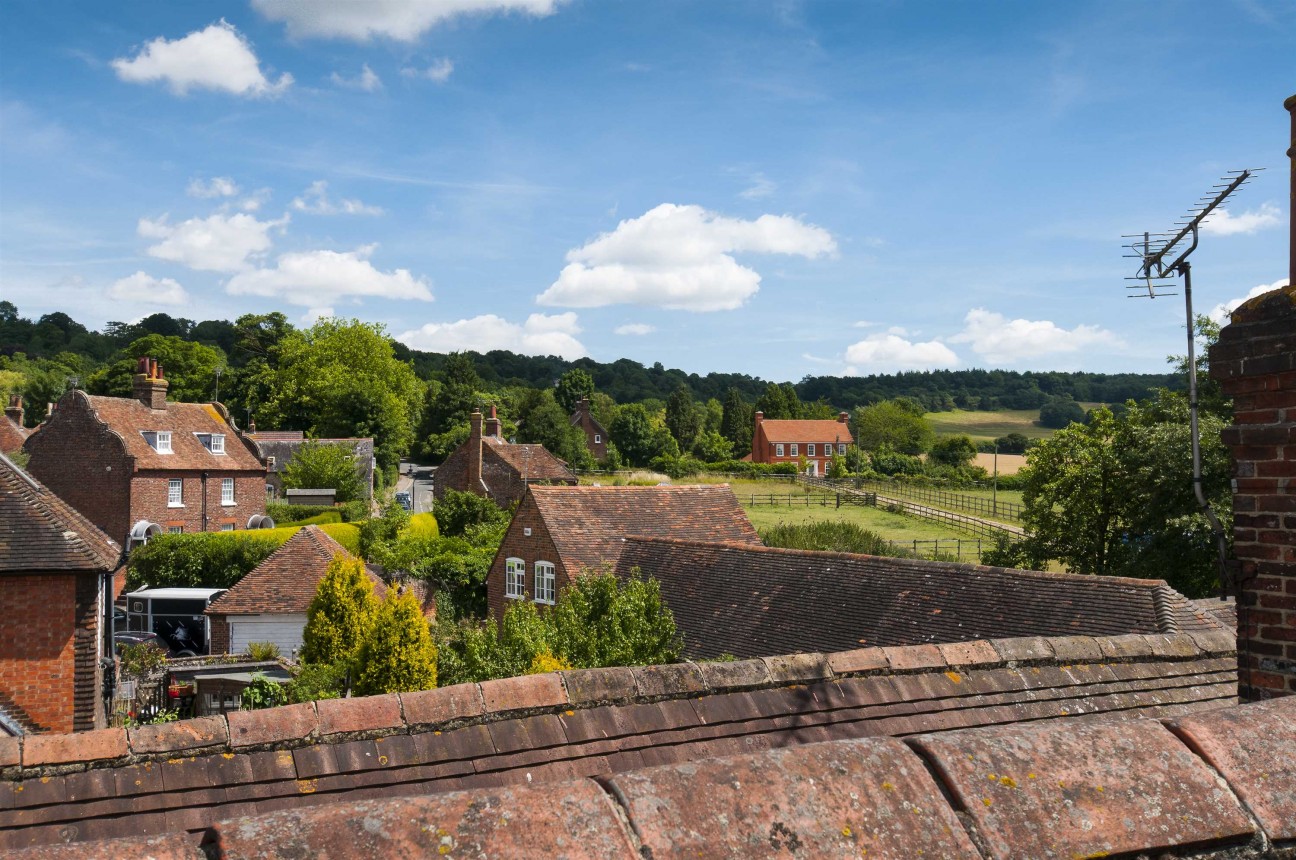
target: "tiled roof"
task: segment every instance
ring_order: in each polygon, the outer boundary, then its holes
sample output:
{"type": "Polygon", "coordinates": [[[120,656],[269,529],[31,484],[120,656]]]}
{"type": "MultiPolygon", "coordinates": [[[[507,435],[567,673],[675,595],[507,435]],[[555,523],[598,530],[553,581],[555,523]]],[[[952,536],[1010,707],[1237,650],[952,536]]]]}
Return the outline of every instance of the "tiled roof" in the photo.
{"type": "Polygon", "coordinates": [[[9,454],[19,450],[30,433],[27,429],[18,425],[6,415],[0,414],[0,453],[9,454]]]}
{"type": "Polygon", "coordinates": [[[94,413],[124,440],[128,454],[136,459],[136,470],[207,469],[225,471],[242,470],[264,472],[264,466],[213,404],[167,402],[165,411],[153,410],[134,398],[87,395],[78,391],[75,395],[85,397],[94,413]],[[171,431],[173,454],[159,454],[141,434],[149,431],[171,431]],[[225,455],[212,454],[197,437],[196,433],[219,433],[225,436],[225,455]]]}
{"type": "Polygon", "coordinates": [[[1219,631],[1207,634],[1007,640],[777,657],[749,661],[567,671],[392,695],[322,701],[123,730],[112,729],[60,737],[0,738],[0,850],[65,841],[176,835],[175,848],[196,845],[201,830],[222,856],[334,856],[402,855],[409,838],[426,848],[428,824],[436,824],[436,844],[458,855],[519,856],[585,832],[565,856],[632,856],[597,834],[629,818],[632,850],[641,839],[647,856],[764,856],[771,840],[800,842],[799,856],[915,856],[979,856],[951,805],[957,798],[989,840],[1021,839],[1018,857],[1058,854],[1053,838],[1086,855],[1259,838],[1255,825],[1197,755],[1207,756],[1273,838],[1296,839],[1291,799],[1278,789],[1296,779],[1296,741],[1290,734],[1296,699],[1233,710],[1236,675],[1232,639],[1219,631]],[[1184,745],[1159,721],[1180,718],[1176,729],[1201,743],[1184,745]],[[280,818],[217,825],[222,820],[278,811],[280,818]],[[1056,822],[1016,836],[1006,829],[1031,821],[1056,822]],[[1262,779],[1247,763],[1267,762],[1262,779]]]}
{"type": "MultiPolygon", "coordinates": [[[[316,593],[329,565],[338,553],[351,558],[345,548],[317,526],[311,525],[302,528],[277,550],[209,605],[207,615],[275,614],[305,613],[316,593]]],[[[366,571],[379,598],[385,595],[386,585],[371,572],[366,571]]]]}
{"type": "Polygon", "coordinates": [[[617,568],[624,577],[633,567],[656,579],[682,633],[688,656],[709,659],[728,653],[742,657],[791,652],[836,650],[867,645],[907,645],[1018,636],[1100,635],[1181,632],[1219,628],[1216,621],[1161,581],[1026,571],[921,560],[670,540],[633,538],[626,541],[617,568]]]}
{"type": "Polygon", "coordinates": [[[92,523],[4,456],[0,454],[0,572],[38,572],[62,570],[83,571],[104,571],[116,569],[120,556],[120,547],[92,523]]]}
{"type": "MultiPolygon", "coordinates": [[[[284,432],[251,434],[248,438],[253,442],[261,461],[267,461],[270,456],[275,458],[274,464],[266,466],[268,471],[275,474],[282,473],[288,464],[306,441],[300,431],[282,431],[284,432]]],[[[350,447],[366,479],[372,482],[372,463],[374,451],[373,437],[358,437],[356,438],[335,438],[310,440],[320,444],[345,446],[350,447]]]]}
{"type": "Polygon", "coordinates": [[[597,568],[604,563],[614,563],[621,554],[623,539],[630,536],[671,537],[688,540],[733,542],[759,545],[760,539],[728,484],[693,486],[605,487],[531,487],[530,492],[566,568],[573,575],[580,570],[597,568]]]}
{"type": "Polygon", "coordinates": [[[305,440],[305,435],[304,431],[297,430],[295,431],[260,431],[248,434],[249,438],[258,443],[269,442],[299,442],[305,440]]]}
{"type": "Polygon", "coordinates": [[[797,420],[776,419],[764,420],[757,426],[770,443],[854,443],[848,424],[835,420],[797,420]]]}
{"type": "Polygon", "coordinates": [[[562,460],[555,456],[541,444],[513,444],[494,436],[483,436],[482,457],[495,456],[520,475],[524,475],[528,480],[545,481],[569,481],[574,483],[577,479],[575,475],[562,460]]]}
{"type": "Polygon", "coordinates": [[[1216,598],[1199,599],[1191,601],[1196,610],[1214,619],[1230,631],[1237,631],[1237,605],[1236,598],[1231,597],[1224,599],[1216,598]]]}

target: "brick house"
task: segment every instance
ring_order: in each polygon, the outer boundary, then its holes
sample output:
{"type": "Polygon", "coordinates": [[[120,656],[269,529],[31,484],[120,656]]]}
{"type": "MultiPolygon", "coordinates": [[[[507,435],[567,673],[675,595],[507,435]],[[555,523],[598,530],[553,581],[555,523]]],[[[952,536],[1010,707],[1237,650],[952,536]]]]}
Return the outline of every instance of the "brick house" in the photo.
{"type": "Polygon", "coordinates": [[[582,398],[570,418],[571,425],[580,428],[585,435],[587,447],[596,461],[601,461],[607,456],[607,445],[609,437],[606,429],[591,415],[589,398],[582,398]]]}
{"type": "MultiPolygon", "coordinates": [[[[272,642],[278,645],[281,655],[288,656],[301,647],[308,609],[329,566],[336,556],[352,557],[346,549],[317,526],[305,526],[265,560],[212,602],[205,612],[211,623],[211,653],[244,653],[251,642],[272,642]]],[[[382,599],[388,588],[378,576],[366,568],[376,596],[382,599]]]]}
{"type": "Polygon", "coordinates": [[[21,730],[64,733],[104,727],[102,659],[105,653],[102,618],[109,579],[121,560],[121,548],[84,516],[0,454],[0,708],[21,730]]]}
{"type": "MultiPolygon", "coordinates": [[[[287,465],[306,441],[303,431],[254,431],[245,435],[251,441],[260,460],[265,464],[267,472],[266,481],[267,494],[273,499],[280,499],[285,497],[282,475],[287,465]]],[[[344,447],[352,452],[363,492],[363,499],[372,499],[375,472],[374,441],[372,437],[351,438],[325,438],[309,440],[317,444],[344,447]]]]}
{"type": "Polygon", "coordinates": [[[521,500],[528,486],[561,484],[575,486],[579,480],[565,463],[538,444],[513,444],[502,438],[500,422],[492,406],[490,418],[484,422],[481,412],[473,412],[470,417],[470,434],[468,440],[453,451],[436,471],[433,496],[439,500],[450,489],[488,497],[502,508],[507,508],[521,500]]]}
{"type": "Polygon", "coordinates": [[[845,455],[848,446],[855,442],[849,427],[849,413],[841,412],[836,420],[765,420],[763,412],[757,411],[754,417],[755,424],[750,458],[752,462],[773,464],[784,463],[800,464],[804,457],[806,474],[821,475],[826,473],[833,457],[845,455]]]}
{"type": "Polygon", "coordinates": [[[134,398],[93,396],[75,388],[63,396],[39,433],[32,434],[25,443],[30,473],[116,540],[144,537],[144,533],[236,530],[273,525],[265,517],[265,470],[252,447],[237,430],[223,404],[168,403],[162,368],[154,361],[142,359],[134,381],[134,398]]]}
{"type": "Polygon", "coordinates": [[[558,487],[531,486],[513,518],[487,576],[488,606],[493,617],[500,618],[510,600],[529,599],[541,604],[553,604],[559,592],[585,571],[615,566],[628,537],[639,536],[760,545],[760,539],[728,484],[693,486],[558,487]]]}
{"type": "Polygon", "coordinates": [[[0,453],[11,454],[20,450],[31,432],[23,426],[24,412],[21,395],[10,395],[8,406],[4,409],[4,417],[0,419],[0,453]]]}

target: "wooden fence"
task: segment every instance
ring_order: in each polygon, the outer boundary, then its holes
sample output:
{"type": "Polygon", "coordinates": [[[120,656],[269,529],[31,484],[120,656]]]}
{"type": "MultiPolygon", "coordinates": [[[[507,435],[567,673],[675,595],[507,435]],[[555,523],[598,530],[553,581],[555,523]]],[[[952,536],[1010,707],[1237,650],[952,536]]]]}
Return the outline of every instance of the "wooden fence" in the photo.
{"type": "Polygon", "coordinates": [[[964,495],[928,487],[917,486],[900,482],[887,482],[864,480],[859,483],[861,488],[886,495],[906,498],[945,508],[954,508],[985,516],[993,519],[997,518],[1015,520],[1021,520],[1022,505],[1017,503],[964,495]]]}

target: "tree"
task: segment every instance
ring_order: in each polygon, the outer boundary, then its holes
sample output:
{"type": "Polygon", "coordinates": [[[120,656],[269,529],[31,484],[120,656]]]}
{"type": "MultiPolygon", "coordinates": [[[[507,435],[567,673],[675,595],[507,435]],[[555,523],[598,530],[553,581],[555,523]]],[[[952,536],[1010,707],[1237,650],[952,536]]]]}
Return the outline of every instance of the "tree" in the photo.
{"type": "Polygon", "coordinates": [[[330,564],[307,611],[307,623],[303,633],[302,661],[306,663],[335,664],[349,663],[354,657],[374,622],[377,606],[372,585],[360,560],[339,553],[330,564]]]}
{"type": "Polygon", "coordinates": [[[446,489],[441,499],[436,502],[435,513],[441,536],[452,537],[464,536],[472,526],[486,525],[497,525],[508,521],[509,515],[488,498],[479,496],[472,493],[446,489]]]}
{"type": "Polygon", "coordinates": [[[865,451],[875,451],[888,447],[899,453],[915,456],[926,452],[932,444],[933,432],[925,418],[920,414],[916,414],[908,404],[891,400],[855,409],[853,422],[856,444],[865,451]]]}
{"type": "Polygon", "coordinates": [[[1067,397],[1054,397],[1040,407],[1040,424],[1045,427],[1055,429],[1064,428],[1073,423],[1082,423],[1085,419],[1085,412],[1074,399],[1067,397]]]}
{"type": "Polygon", "coordinates": [[[732,445],[735,452],[750,452],[754,428],[752,410],[736,387],[729,387],[723,402],[720,432],[732,445]]]}
{"type": "Polygon", "coordinates": [[[356,658],[355,689],[361,695],[417,691],[435,687],[437,680],[437,650],[418,601],[411,590],[394,587],[377,610],[374,621],[360,645],[356,658]]]}
{"type": "Polygon", "coordinates": [[[520,418],[517,436],[519,442],[539,444],[574,468],[588,468],[593,464],[584,433],[579,427],[572,424],[569,416],[556,401],[550,390],[532,391],[524,406],[525,411],[520,418]]]}
{"type": "Polygon", "coordinates": [[[467,438],[469,415],[477,408],[478,392],[482,382],[476,371],[472,358],[467,353],[458,352],[447,355],[443,381],[430,383],[417,434],[419,441],[419,453],[427,461],[439,463],[467,438]]]}
{"type": "Polygon", "coordinates": [[[573,414],[581,400],[592,396],[594,392],[594,381],[591,375],[585,370],[578,368],[573,368],[562,375],[559,379],[554,395],[558,403],[567,415],[573,414]]]}
{"type": "Polygon", "coordinates": [[[641,404],[629,404],[621,407],[609,428],[609,434],[617,449],[630,465],[643,467],[659,453],[652,420],[641,404]]]}
{"type": "Polygon", "coordinates": [[[667,402],[665,416],[666,427],[683,452],[691,451],[702,429],[704,416],[700,414],[693,400],[692,394],[687,386],[680,385],[671,395],[667,402]]]}
{"type": "Polygon", "coordinates": [[[1026,453],[1030,440],[1024,434],[1014,432],[1006,435],[995,440],[999,453],[1022,455],[1026,453]]]}
{"type": "Polygon", "coordinates": [[[957,468],[970,464],[977,454],[977,448],[969,436],[965,435],[942,436],[933,443],[929,453],[929,460],[936,463],[957,468]]]}
{"type": "Polygon", "coordinates": [[[161,364],[168,383],[167,399],[184,402],[199,402],[213,400],[215,393],[216,369],[225,365],[226,357],[221,351],[215,348],[183,340],[179,337],[151,334],[131,342],[122,352],[122,357],[107,367],[95,372],[86,383],[86,389],[93,393],[113,396],[128,397],[132,395],[133,378],[139,358],[147,356],[157,360],[161,364]]]}
{"type": "Polygon", "coordinates": [[[712,463],[728,460],[732,458],[734,453],[732,443],[721,434],[714,432],[706,432],[700,435],[694,446],[694,452],[703,462],[712,463]]]}
{"type": "Polygon", "coordinates": [[[392,474],[400,457],[408,451],[413,440],[414,422],[421,402],[422,386],[409,365],[395,358],[391,342],[381,325],[326,317],[307,330],[288,333],[278,345],[278,365],[273,374],[273,389],[257,414],[272,425],[304,430],[310,435],[324,437],[373,436],[378,467],[392,474]]]}
{"type": "Polygon", "coordinates": [[[356,467],[356,459],[350,446],[342,444],[322,444],[313,440],[307,440],[297,450],[293,457],[285,467],[282,476],[284,487],[291,489],[306,489],[331,488],[336,490],[335,500],[340,503],[364,498],[364,488],[356,467]]]}
{"type": "Polygon", "coordinates": [[[673,663],[678,660],[682,645],[671,611],[664,603],[657,580],[641,578],[636,568],[628,580],[619,580],[609,569],[597,574],[586,572],[567,588],[547,619],[552,625],[553,655],[574,667],[589,668],[673,663]]]}

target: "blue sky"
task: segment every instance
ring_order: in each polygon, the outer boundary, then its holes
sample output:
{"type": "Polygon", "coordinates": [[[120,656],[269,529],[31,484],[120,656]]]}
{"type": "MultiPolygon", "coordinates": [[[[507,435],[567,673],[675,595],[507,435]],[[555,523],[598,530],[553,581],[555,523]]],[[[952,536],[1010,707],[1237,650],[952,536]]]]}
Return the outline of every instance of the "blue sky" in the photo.
{"type": "Polygon", "coordinates": [[[61,310],[92,326],[160,311],[197,320],[282,309],[297,324],[328,313],[379,322],[412,347],[437,351],[496,348],[749,373],[775,379],[944,367],[1158,372],[1182,346],[1183,300],[1127,300],[1121,233],[1165,229],[1228,169],[1267,166],[1215,222],[1193,258],[1195,298],[1201,313],[1286,279],[1287,97],[1296,92],[1296,3],[1276,2],[597,2],[590,0],[356,0],[119,3],[7,0],[0,8],[0,292],[28,317],[61,310]]]}

